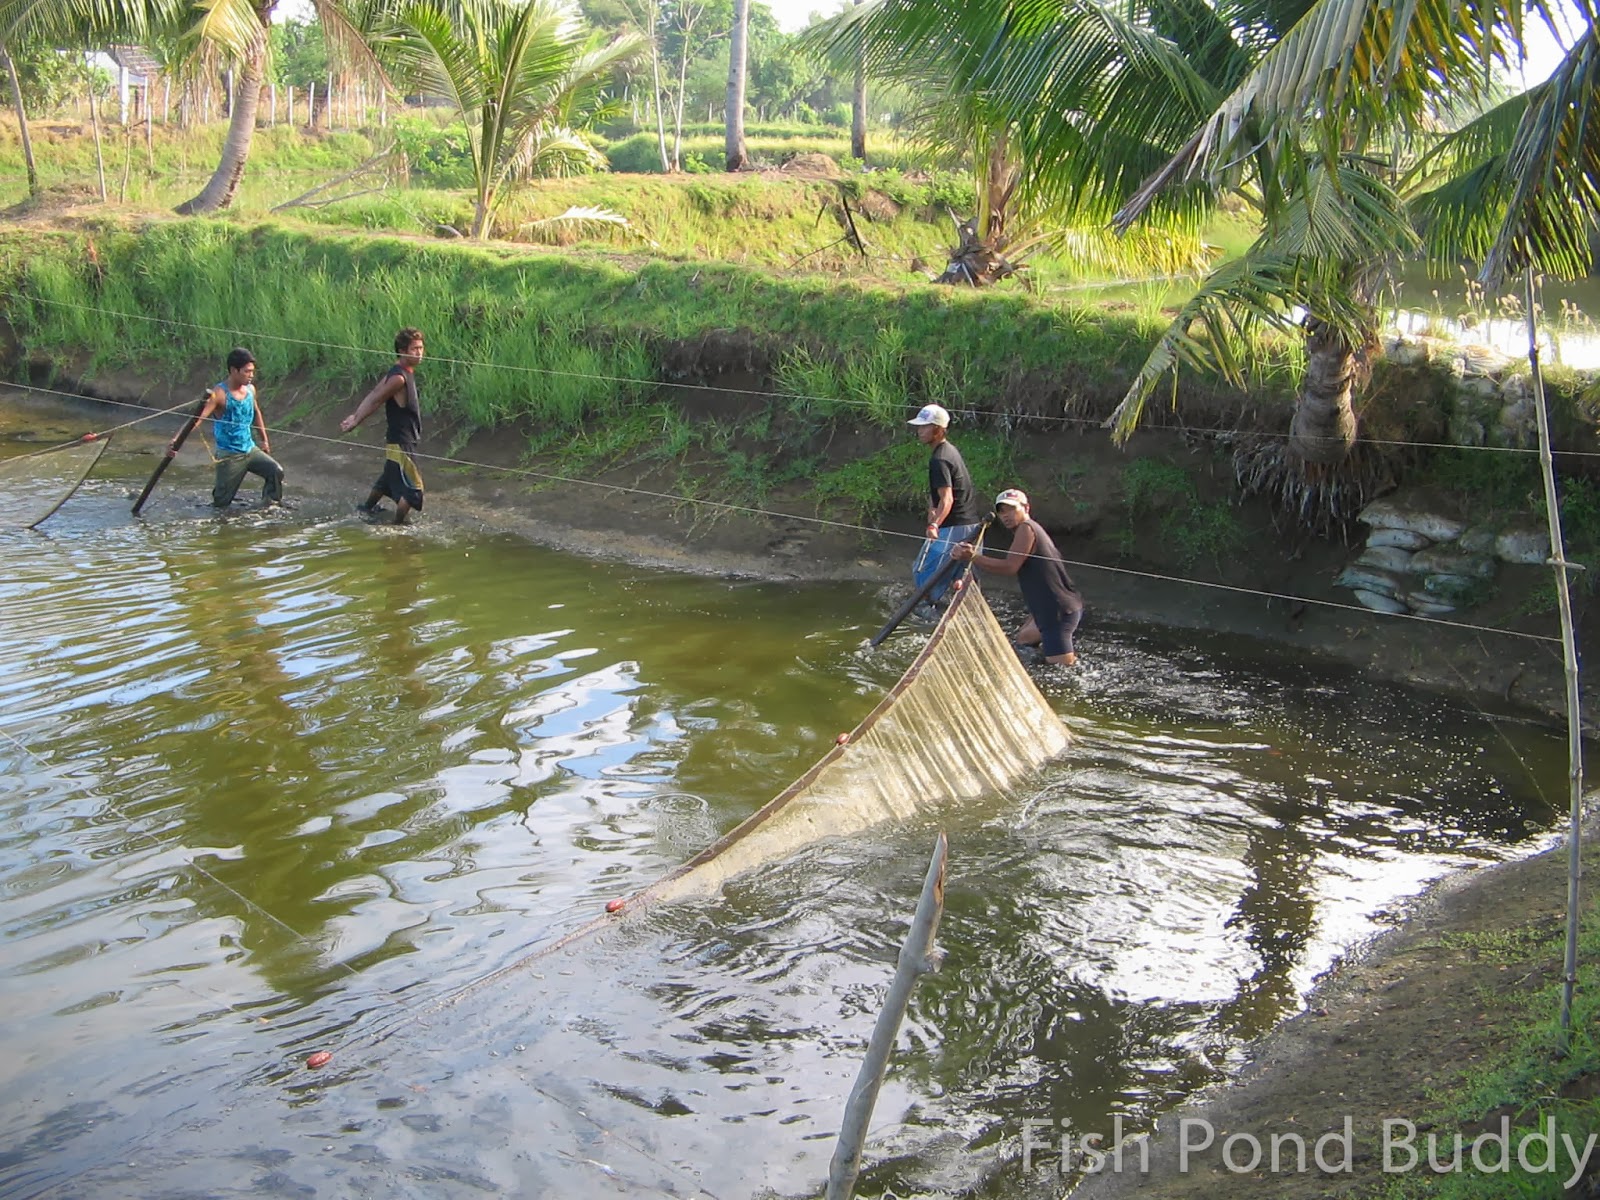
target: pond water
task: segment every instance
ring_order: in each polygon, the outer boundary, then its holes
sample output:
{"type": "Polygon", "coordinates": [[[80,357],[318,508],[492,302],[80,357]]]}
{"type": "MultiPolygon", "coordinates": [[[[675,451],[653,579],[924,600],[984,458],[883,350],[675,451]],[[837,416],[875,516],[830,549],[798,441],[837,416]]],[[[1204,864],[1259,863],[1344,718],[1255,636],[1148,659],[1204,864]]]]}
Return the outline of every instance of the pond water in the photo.
{"type": "MultiPolygon", "coordinates": [[[[578,558],[433,521],[405,531],[368,526],[311,498],[287,514],[210,517],[192,479],[163,486],[144,523],[128,518],[128,494],[151,460],[108,454],[83,489],[36,533],[0,533],[0,1063],[0,1195],[484,1195],[818,1195],[849,1090],[940,828],[952,841],[942,970],[920,983],[874,1121],[861,1195],[1053,1195],[1061,1179],[1019,1167],[1022,1122],[1069,1119],[1078,1130],[1133,1132],[1235,1063],[1242,1043],[1296,1009],[1315,977],[1434,876],[1543,846],[1565,800],[1565,741],[1560,731],[1205,638],[1197,643],[1090,614],[1077,672],[1038,678],[1077,740],[1066,756],[1020,790],[814,847],[733,884],[721,901],[677,904],[473,988],[700,849],[790,782],[870,709],[916,652],[913,634],[861,653],[892,598],[856,585],[769,584],[690,577],[578,558]]],[[[988,591],[1004,621],[1019,611],[1004,586],[988,591]]]]}

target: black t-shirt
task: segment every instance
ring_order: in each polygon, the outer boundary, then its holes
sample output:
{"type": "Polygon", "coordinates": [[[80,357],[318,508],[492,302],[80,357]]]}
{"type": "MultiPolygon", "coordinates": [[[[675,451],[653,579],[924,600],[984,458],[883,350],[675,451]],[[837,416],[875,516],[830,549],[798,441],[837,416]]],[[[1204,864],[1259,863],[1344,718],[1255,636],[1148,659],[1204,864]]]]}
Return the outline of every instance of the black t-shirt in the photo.
{"type": "Polygon", "coordinates": [[[959,452],[950,441],[942,441],[933,451],[929,466],[930,506],[937,506],[940,489],[951,488],[953,497],[952,509],[943,520],[941,527],[974,524],[981,520],[971,477],[959,452]]]}
{"type": "Polygon", "coordinates": [[[391,396],[385,400],[386,429],[386,442],[397,445],[408,454],[415,453],[420,442],[421,426],[419,397],[413,373],[397,363],[386,374],[386,378],[401,375],[404,380],[404,388],[400,394],[406,403],[397,403],[396,397],[391,396]]]}

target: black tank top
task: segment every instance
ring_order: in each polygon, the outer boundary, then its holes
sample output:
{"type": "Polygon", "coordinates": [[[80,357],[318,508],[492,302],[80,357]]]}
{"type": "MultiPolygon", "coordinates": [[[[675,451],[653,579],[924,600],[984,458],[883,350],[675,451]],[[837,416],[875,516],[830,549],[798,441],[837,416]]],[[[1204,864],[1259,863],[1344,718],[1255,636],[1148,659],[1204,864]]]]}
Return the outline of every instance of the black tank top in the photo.
{"type": "Polygon", "coordinates": [[[1082,599],[1066,570],[1059,551],[1050,537],[1038,523],[1029,518],[1025,523],[1033,532],[1034,542],[1032,553],[1017,573],[1018,582],[1028,608],[1035,613],[1057,611],[1064,613],[1080,611],[1084,605],[1082,599]]]}
{"type": "Polygon", "coordinates": [[[386,442],[398,445],[406,453],[414,453],[419,445],[421,432],[420,403],[413,373],[397,363],[390,368],[385,377],[390,378],[398,374],[404,378],[404,389],[405,403],[400,405],[392,395],[385,402],[386,426],[386,442]]]}

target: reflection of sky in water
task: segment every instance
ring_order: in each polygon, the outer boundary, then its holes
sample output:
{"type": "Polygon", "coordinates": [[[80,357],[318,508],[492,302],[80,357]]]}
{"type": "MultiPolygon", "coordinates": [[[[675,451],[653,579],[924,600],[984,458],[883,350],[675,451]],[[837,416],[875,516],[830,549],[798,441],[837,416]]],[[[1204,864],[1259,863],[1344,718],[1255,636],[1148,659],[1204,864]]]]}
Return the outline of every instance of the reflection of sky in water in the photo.
{"type": "Polygon", "coordinates": [[[1293,1008],[1314,974],[1427,877],[1522,849],[1554,816],[1539,794],[1562,796],[1566,750],[1554,734],[1340,674],[1261,670],[1099,621],[1085,634],[1085,668],[1044,684],[1079,735],[1072,753],[1018,795],[931,809],[925,818],[816,846],[730,887],[723,903],[677,905],[464,994],[461,989],[577,926],[703,847],[794,778],[865,712],[911,657],[911,638],[859,655],[882,611],[859,587],[765,587],[663,576],[549,554],[497,539],[462,544],[424,530],[403,538],[341,522],[285,528],[179,520],[132,528],[108,488],[51,539],[0,540],[0,725],[28,749],[0,740],[0,1005],[0,1054],[14,1065],[0,1135],[18,1154],[0,1167],[0,1187],[26,1192],[86,1170],[73,1189],[116,1196],[193,1188],[224,1196],[272,1186],[432,1195],[589,1195],[600,1189],[812,1192],[825,1175],[832,1136],[939,827],[952,837],[944,970],[921,984],[879,1107],[866,1192],[967,1187],[996,1170],[1018,1121],[1042,1112],[1097,1129],[1115,1112],[1141,1122],[1211,1078],[1240,1043],[1293,1008]],[[298,1062],[325,1045],[336,1063],[313,1077],[298,1062]]]}

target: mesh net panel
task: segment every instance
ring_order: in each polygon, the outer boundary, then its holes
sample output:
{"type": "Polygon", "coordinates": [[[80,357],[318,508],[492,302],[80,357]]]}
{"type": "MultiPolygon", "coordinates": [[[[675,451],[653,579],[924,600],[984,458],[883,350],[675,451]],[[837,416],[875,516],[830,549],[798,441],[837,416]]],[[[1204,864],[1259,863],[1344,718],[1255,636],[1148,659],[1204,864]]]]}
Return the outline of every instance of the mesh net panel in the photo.
{"type": "Polygon", "coordinates": [[[1030,679],[977,587],[969,583],[955,598],[919,656],[880,703],[849,736],[802,777],[717,843],[634,899],[652,901],[715,893],[727,879],[792,852],[818,838],[847,834],[893,818],[906,818],[933,803],[1000,792],[1065,748],[1068,731],[1030,679]]]}
{"type": "Polygon", "coordinates": [[[0,528],[29,528],[42,522],[57,510],[73,493],[92,469],[108,444],[108,438],[89,442],[78,442],[55,450],[0,460],[0,528]]]}
{"type": "MultiPolygon", "coordinates": [[[[624,899],[619,907],[625,912],[669,900],[715,895],[726,881],[766,863],[785,858],[818,839],[848,834],[894,818],[905,818],[932,804],[1003,791],[1067,747],[1069,732],[1030,679],[977,586],[969,579],[953,600],[920,653],[893,688],[847,738],[775,798],[718,841],[657,882],[624,899]]],[[[601,917],[456,994],[449,1002],[482,989],[512,971],[614,925],[616,916],[601,917]]]]}

